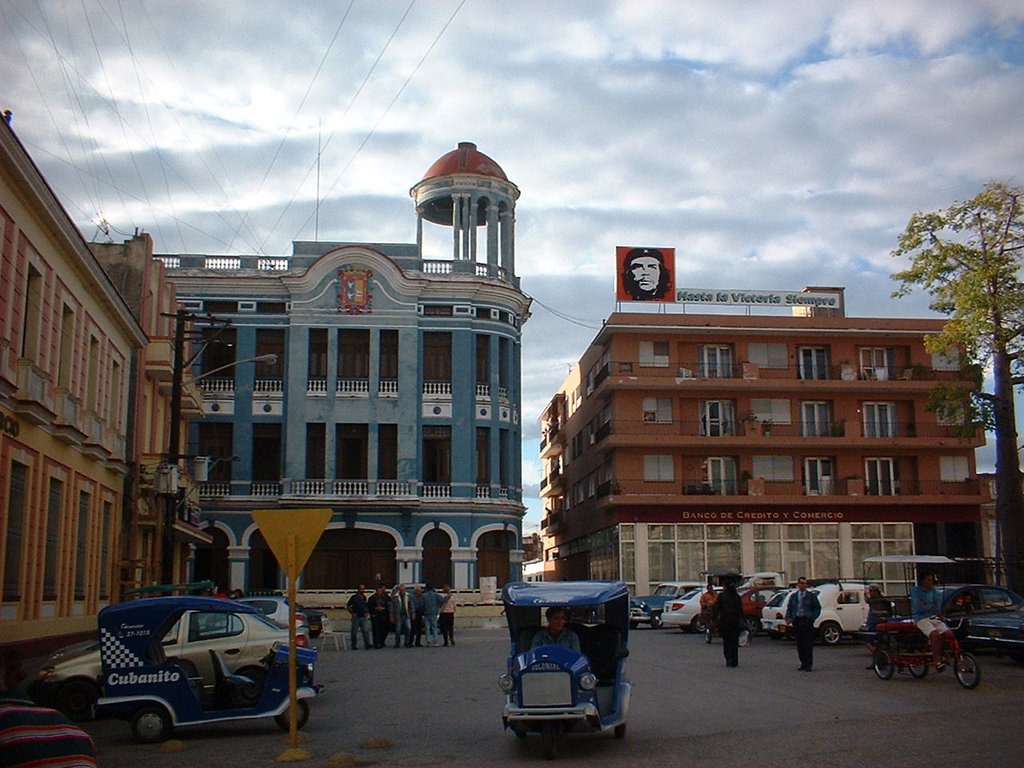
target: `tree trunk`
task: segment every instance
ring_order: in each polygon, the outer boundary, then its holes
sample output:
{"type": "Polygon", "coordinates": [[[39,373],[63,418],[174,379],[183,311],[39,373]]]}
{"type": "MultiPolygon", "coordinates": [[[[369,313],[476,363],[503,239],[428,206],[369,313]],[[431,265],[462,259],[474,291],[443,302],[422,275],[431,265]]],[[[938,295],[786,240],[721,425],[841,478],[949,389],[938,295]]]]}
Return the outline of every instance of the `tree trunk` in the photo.
{"type": "Polygon", "coordinates": [[[996,472],[996,522],[998,530],[996,579],[999,579],[998,566],[1002,564],[1006,578],[1006,586],[1018,592],[1024,591],[1024,497],[1021,480],[1011,374],[1010,359],[1004,347],[996,350],[993,357],[995,412],[996,472]]]}

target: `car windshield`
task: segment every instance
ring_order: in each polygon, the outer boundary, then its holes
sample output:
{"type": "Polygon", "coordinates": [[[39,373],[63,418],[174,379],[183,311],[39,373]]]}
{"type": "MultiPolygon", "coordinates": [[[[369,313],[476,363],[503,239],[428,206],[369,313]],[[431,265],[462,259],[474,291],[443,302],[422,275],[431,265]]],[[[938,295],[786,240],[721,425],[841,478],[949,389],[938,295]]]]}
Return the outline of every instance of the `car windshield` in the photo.
{"type": "Polygon", "coordinates": [[[784,590],[775,594],[770,598],[766,604],[766,607],[777,607],[781,605],[785,598],[789,594],[789,590],[784,590]]]}
{"type": "Polygon", "coordinates": [[[680,599],[688,600],[700,595],[701,591],[699,588],[688,591],[680,599]]]}
{"type": "Polygon", "coordinates": [[[676,587],[668,584],[662,584],[657,587],[653,594],[655,596],[663,596],[670,597],[674,595],[676,591],[676,587]]]}
{"type": "Polygon", "coordinates": [[[282,628],[278,624],[272,621],[262,614],[252,614],[248,616],[252,620],[263,624],[267,627],[273,629],[274,631],[278,631],[282,628]]]}

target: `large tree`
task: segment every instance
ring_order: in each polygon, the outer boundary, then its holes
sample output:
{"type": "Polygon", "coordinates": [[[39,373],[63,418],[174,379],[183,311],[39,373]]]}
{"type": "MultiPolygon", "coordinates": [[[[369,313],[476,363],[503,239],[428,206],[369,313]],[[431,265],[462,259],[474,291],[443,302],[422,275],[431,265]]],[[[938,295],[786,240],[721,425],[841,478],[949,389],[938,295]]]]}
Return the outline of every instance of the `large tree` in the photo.
{"type": "MultiPolygon", "coordinates": [[[[1024,383],[1022,356],[1024,349],[1024,289],[1020,273],[1024,251],[1024,214],[1021,209],[1023,190],[993,180],[976,197],[939,211],[913,214],[892,255],[910,262],[908,268],[891,275],[901,286],[893,295],[903,297],[919,286],[932,296],[931,308],[950,316],[942,333],[925,340],[930,352],[962,349],[970,362],[991,373],[992,389],[987,392],[980,375],[977,386],[961,404],[970,407],[969,419],[994,431],[996,452],[996,518],[998,534],[996,556],[1004,570],[1008,586],[1020,592],[1024,587],[1024,507],[1015,421],[1014,386],[1024,383]]],[[[939,392],[948,403],[955,399],[954,391],[939,392]]]]}

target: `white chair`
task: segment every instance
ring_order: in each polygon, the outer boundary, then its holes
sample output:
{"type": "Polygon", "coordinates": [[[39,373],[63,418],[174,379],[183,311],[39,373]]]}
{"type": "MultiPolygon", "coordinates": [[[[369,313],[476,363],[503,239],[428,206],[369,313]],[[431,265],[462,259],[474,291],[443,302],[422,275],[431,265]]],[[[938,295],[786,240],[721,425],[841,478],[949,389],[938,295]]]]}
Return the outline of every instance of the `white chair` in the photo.
{"type": "Polygon", "coordinates": [[[323,619],[323,628],[320,637],[321,641],[320,646],[320,650],[326,650],[328,644],[333,644],[335,650],[347,650],[348,646],[348,642],[347,633],[335,627],[334,619],[326,616],[323,619]]]}

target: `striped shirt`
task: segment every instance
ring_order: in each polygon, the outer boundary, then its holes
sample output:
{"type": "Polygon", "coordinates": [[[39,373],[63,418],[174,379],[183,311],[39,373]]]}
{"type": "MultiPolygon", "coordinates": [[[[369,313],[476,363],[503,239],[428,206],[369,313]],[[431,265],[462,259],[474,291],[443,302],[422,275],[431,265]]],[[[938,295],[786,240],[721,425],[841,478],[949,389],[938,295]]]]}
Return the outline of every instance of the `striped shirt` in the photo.
{"type": "Polygon", "coordinates": [[[13,691],[2,691],[0,695],[0,766],[10,768],[93,768],[97,765],[94,745],[89,735],[58,711],[36,705],[13,691]]]}

